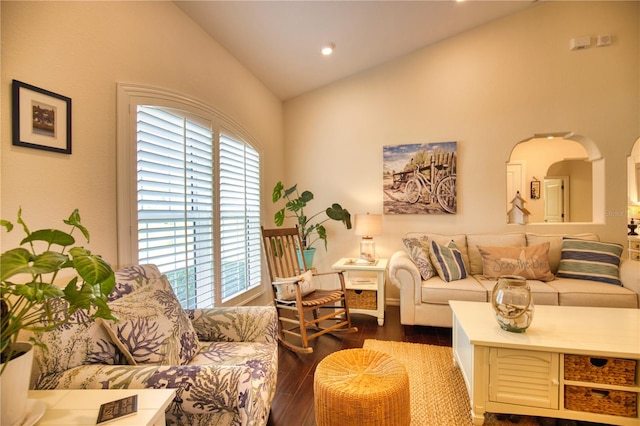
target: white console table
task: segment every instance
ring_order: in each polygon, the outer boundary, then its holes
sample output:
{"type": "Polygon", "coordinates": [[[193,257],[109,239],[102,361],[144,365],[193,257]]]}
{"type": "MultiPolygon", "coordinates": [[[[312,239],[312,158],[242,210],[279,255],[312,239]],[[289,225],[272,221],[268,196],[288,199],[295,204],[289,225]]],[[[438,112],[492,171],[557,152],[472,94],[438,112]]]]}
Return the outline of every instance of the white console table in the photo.
{"type": "Polygon", "coordinates": [[[502,330],[497,323],[490,303],[450,301],[453,314],[453,343],[454,363],[461,369],[470,397],[472,418],[475,425],[483,425],[484,412],[530,415],[579,420],[629,426],[639,426],[640,374],[640,309],[549,306],[537,305],[532,325],[523,333],[515,333],[502,330]],[[630,384],[609,384],[588,380],[572,380],[566,377],[565,357],[570,355],[583,356],[593,360],[611,358],[634,363],[635,369],[630,384]],[[577,389],[596,393],[604,398],[619,392],[635,401],[634,414],[603,414],[597,407],[599,397],[594,397],[595,405],[578,410],[568,408],[573,401],[566,396],[577,389]]]}

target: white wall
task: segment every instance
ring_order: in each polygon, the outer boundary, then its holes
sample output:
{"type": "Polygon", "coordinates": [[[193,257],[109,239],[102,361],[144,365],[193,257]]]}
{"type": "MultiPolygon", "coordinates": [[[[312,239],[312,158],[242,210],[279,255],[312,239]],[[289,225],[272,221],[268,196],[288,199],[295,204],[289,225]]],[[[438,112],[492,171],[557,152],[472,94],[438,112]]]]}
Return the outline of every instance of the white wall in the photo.
{"type": "MultiPolygon", "coordinates": [[[[32,230],[42,227],[64,226],[61,221],[78,207],[84,223],[91,232],[90,250],[101,254],[116,266],[116,82],[136,83],[159,87],[186,95],[220,110],[240,124],[258,141],[263,154],[264,180],[267,184],[280,176],[282,164],[282,103],[244,67],[171,2],[13,2],[1,1],[2,34],[1,203],[1,218],[14,220],[19,206],[23,207],[23,215],[32,230]],[[73,154],[67,155],[11,146],[11,82],[13,78],[72,98],[73,137],[73,154]]],[[[21,232],[18,228],[9,234],[2,232],[2,251],[16,244],[21,232]]],[[[271,187],[265,186],[265,199],[270,204],[271,187]]]]}
{"type": "MultiPolygon", "coordinates": [[[[626,235],[626,161],[639,132],[639,32],[640,2],[541,2],[530,9],[423,49],[413,54],[286,102],[284,111],[286,176],[290,184],[297,182],[315,193],[320,206],[338,201],[353,213],[382,213],[382,146],[458,140],[458,213],[454,215],[384,215],[383,235],[375,239],[380,257],[389,257],[394,251],[402,248],[400,236],[409,231],[454,232],[597,232],[604,240],[624,242],[626,235]],[[605,223],[597,225],[573,224],[507,225],[505,219],[506,192],[505,165],[515,144],[536,134],[567,131],[584,136],[594,141],[605,160],[604,211],[623,213],[605,216],[605,223]],[[577,51],[569,51],[569,41],[573,36],[612,34],[613,42],[611,46],[577,51]]],[[[334,224],[329,227],[329,251],[316,253],[320,269],[341,257],[357,255],[358,237],[334,224]]],[[[398,290],[388,285],[388,297],[397,298],[398,290]]]]}

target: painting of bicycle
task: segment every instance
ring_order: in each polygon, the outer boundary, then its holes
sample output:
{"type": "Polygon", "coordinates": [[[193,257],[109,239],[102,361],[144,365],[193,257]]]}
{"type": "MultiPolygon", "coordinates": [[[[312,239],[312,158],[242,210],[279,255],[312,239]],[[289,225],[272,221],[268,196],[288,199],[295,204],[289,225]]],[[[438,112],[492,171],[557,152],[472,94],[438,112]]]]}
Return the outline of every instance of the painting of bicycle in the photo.
{"type": "Polygon", "coordinates": [[[396,145],[383,147],[383,209],[385,214],[455,214],[457,210],[456,176],[457,162],[457,142],[441,142],[437,143],[396,145]]]}

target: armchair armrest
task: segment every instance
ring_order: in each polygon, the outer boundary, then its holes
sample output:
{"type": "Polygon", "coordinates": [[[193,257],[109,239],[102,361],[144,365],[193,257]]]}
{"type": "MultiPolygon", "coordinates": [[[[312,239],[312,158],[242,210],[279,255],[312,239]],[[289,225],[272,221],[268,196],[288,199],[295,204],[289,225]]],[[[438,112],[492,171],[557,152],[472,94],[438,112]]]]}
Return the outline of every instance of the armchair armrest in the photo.
{"type": "Polygon", "coordinates": [[[400,288],[400,315],[402,324],[415,324],[415,305],[420,305],[421,301],[421,293],[422,279],[417,267],[406,251],[397,251],[392,254],[389,263],[389,276],[391,281],[396,287],[400,288]]]}
{"type": "Polygon", "coordinates": [[[239,306],[237,307],[229,307],[186,310],[200,340],[212,342],[216,341],[257,342],[277,342],[277,314],[274,306],[239,306]]]}
{"type": "Polygon", "coordinates": [[[210,413],[223,410],[237,412],[241,418],[246,417],[247,398],[252,394],[252,370],[249,366],[193,365],[163,366],[153,365],[116,365],[90,364],[73,368],[62,372],[43,375],[38,379],[35,389],[41,390],[58,389],[160,389],[165,388],[176,389],[176,396],[167,411],[185,412],[192,414],[210,413]]]}
{"type": "Polygon", "coordinates": [[[390,259],[389,266],[389,276],[392,283],[401,290],[401,300],[404,296],[406,302],[411,302],[411,304],[420,304],[420,292],[422,280],[419,270],[411,258],[406,251],[395,251],[390,259]]]}
{"type": "Polygon", "coordinates": [[[621,259],[620,270],[620,279],[624,287],[629,289],[639,294],[639,303],[640,301],[640,262],[632,260],[626,259],[621,259]]]}

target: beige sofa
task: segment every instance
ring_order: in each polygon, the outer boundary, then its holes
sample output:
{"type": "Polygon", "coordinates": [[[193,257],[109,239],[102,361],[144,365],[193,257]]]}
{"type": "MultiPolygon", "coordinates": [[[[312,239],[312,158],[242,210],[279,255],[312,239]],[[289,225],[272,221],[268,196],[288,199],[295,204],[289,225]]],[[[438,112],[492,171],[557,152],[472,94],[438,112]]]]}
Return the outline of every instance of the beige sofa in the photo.
{"type": "MultiPolygon", "coordinates": [[[[436,275],[424,280],[415,261],[415,253],[409,254],[408,250],[401,250],[394,253],[390,259],[389,274],[391,282],[400,289],[400,301],[401,323],[405,325],[419,325],[445,327],[452,327],[452,313],[448,304],[450,300],[458,300],[486,302],[490,301],[491,290],[496,283],[496,279],[487,279],[483,274],[483,255],[478,247],[528,247],[548,244],[548,263],[550,271],[556,276],[560,262],[564,235],[554,234],[515,233],[495,234],[460,234],[452,235],[417,233],[408,233],[404,238],[416,238],[445,245],[453,241],[458,248],[467,273],[465,278],[448,282],[436,275]]],[[[532,279],[527,279],[532,291],[534,303],[540,305],[551,305],[638,308],[640,304],[640,263],[622,258],[619,268],[619,277],[622,285],[618,285],[582,279],[556,277],[546,282],[532,279]]],[[[570,236],[586,240],[598,241],[599,237],[593,233],[570,236]]]]}

